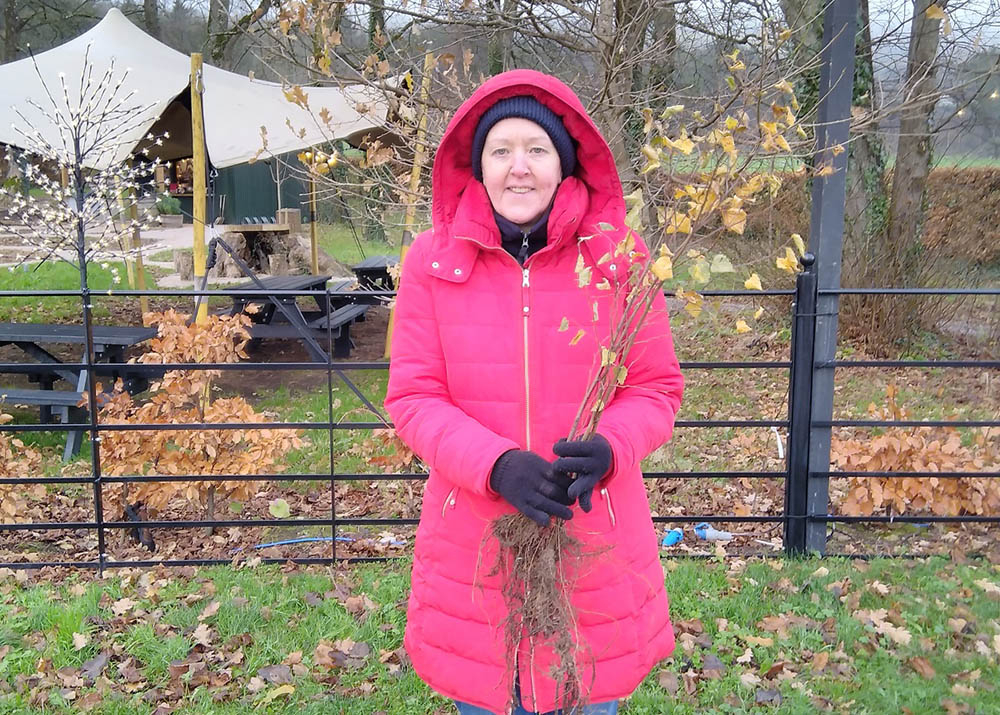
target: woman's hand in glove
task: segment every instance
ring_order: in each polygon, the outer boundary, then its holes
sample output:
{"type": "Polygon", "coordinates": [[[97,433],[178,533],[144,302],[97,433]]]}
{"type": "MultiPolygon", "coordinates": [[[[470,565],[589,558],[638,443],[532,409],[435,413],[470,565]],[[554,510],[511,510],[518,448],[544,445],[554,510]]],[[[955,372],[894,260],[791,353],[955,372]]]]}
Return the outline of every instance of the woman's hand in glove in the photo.
{"type": "Polygon", "coordinates": [[[548,461],[533,452],[521,450],[512,450],[503,454],[494,465],[490,477],[490,487],[523,514],[543,527],[548,526],[552,516],[567,520],[572,518],[572,512],[568,507],[576,499],[569,497],[567,491],[573,481],[566,475],[557,475],[548,461]]]}
{"type": "Polygon", "coordinates": [[[592,438],[583,440],[570,440],[562,439],[553,446],[553,450],[559,457],[552,465],[554,472],[558,475],[576,475],[567,491],[568,496],[573,500],[579,499],[580,508],[585,512],[591,511],[591,499],[593,490],[597,483],[606,476],[612,465],[612,449],[607,440],[599,434],[595,434],[592,438]]]}

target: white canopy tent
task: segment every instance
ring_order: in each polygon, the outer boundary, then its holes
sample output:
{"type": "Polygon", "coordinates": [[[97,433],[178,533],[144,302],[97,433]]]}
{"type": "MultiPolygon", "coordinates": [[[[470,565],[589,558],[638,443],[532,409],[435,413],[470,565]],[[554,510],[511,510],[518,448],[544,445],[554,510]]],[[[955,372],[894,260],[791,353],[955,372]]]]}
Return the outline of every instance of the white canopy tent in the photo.
{"type": "MultiPolygon", "coordinates": [[[[96,79],[101,77],[114,59],[116,78],[127,68],[129,72],[120,94],[134,93],[130,103],[149,107],[114,156],[108,155],[92,168],[127,159],[162,115],[164,120],[177,108],[170,105],[189,87],[191,58],[164,45],[133,25],[119,10],[113,7],[95,27],[69,42],[30,58],[0,65],[0,143],[23,147],[24,137],[14,127],[26,128],[25,124],[50,141],[58,142],[58,131],[29,101],[51,108],[45,87],[56,96],[61,91],[60,73],[64,74],[72,102],[87,53],[96,79]]],[[[341,138],[356,137],[369,131],[379,134],[389,106],[378,92],[366,86],[304,88],[311,112],[287,100],[283,86],[237,74],[205,64],[203,68],[203,110],[207,150],[211,165],[221,168],[248,162],[262,149],[261,130],[266,128],[268,151],[276,155],[341,138]],[[329,122],[319,120],[322,109],[329,122]]],[[[190,155],[189,141],[185,152],[176,156],[190,155]]]]}

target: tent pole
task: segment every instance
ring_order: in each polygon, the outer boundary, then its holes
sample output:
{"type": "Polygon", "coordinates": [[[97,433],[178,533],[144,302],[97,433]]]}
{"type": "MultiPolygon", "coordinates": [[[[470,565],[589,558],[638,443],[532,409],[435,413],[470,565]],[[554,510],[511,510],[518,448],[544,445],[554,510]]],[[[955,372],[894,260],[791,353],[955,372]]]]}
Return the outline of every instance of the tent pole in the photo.
{"type": "MultiPolygon", "coordinates": [[[[422,110],[417,130],[414,159],[410,177],[409,192],[404,220],[404,228],[401,240],[400,257],[400,270],[408,249],[413,240],[413,231],[415,219],[416,205],[421,171],[425,158],[425,141],[427,125],[429,93],[431,77],[436,59],[433,53],[426,51],[420,90],[420,98],[422,110]]],[[[390,313],[387,331],[384,358],[388,360],[391,350],[391,345],[394,322],[394,308],[390,313]]]]}
{"type": "MultiPolygon", "coordinates": [[[[202,53],[191,53],[191,66],[190,93],[191,98],[193,181],[193,219],[194,239],[193,243],[194,285],[195,290],[205,290],[207,281],[206,268],[205,227],[206,209],[206,164],[202,102],[203,85],[202,80],[202,53]]],[[[202,323],[207,322],[207,300],[196,295],[197,314],[195,322],[202,323]]]]}
{"type": "MultiPolygon", "coordinates": [[[[132,234],[132,247],[135,252],[135,266],[136,284],[139,290],[145,291],[147,288],[145,277],[143,256],[142,255],[140,230],[138,224],[138,215],[137,198],[134,188],[130,193],[130,218],[134,223],[132,234]]],[[[143,294],[140,298],[140,310],[142,314],[149,312],[149,297],[143,294]]]]}
{"type": "Polygon", "coordinates": [[[319,275],[318,254],[317,227],[317,211],[315,181],[314,177],[310,175],[309,183],[310,197],[310,231],[311,253],[311,268],[313,275],[319,275]]]}

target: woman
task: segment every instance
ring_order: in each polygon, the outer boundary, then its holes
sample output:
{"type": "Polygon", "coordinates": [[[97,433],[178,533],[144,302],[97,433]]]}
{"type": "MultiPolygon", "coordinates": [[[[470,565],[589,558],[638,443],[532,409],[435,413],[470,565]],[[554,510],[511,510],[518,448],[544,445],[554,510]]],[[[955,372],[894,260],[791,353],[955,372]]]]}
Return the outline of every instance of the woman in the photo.
{"type": "Polygon", "coordinates": [[[629,266],[614,251],[623,234],[625,206],[611,150],[573,92],[560,81],[535,71],[516,70],[491,78],[458,109],[441,140],[432,175],[432,230],[417,237],[407,255],[398,294],[386,406],[400,436],[430,467],[416,540],[405,644],[416,672],[435,690],[456,701],[461,713],[506,713],[513,684],[520,693],[521,712],[551,712],[558,706],[555,681],[549,676],[554,654],[538,643],[521,643],[514,674],[506,667],[503,624],[506,613],[499,576],[491,573],[498,547],[488,532],[494,519],[517,510],[544,526],[557,516],[589,554],[578,566],[572,598],[578,626],[574,635],[589,713],[610,713],[674,647],[663,574],[640,468],[641,459],[670,438],[683,387],[662,296],[657,299],[626,361],[628,377],[605,409],[593,439],[565,441],[610,327],[616,292],[597,288],[604,277],[613,285],[629,266]],[[580,256],[594,274],[589,286],[579,288],[576,270],[580,256]]]}

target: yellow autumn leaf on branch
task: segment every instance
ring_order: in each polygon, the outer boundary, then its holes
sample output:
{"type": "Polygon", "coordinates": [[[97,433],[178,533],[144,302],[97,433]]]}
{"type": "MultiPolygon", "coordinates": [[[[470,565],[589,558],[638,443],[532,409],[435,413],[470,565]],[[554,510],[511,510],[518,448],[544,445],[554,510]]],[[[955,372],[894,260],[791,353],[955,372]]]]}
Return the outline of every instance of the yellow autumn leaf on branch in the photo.
{"type": "Polygon", "coordinates": [[[943,10],[940,6],[935,3],[930,5],[926,11],[926,15],[929,19],[942,21],[941,28],[941,34],[946,37],[951,34],[951,22],[949,14],[943,10]]]}
{"type": "Polygon", "coordinates": [[[685,107],[684,105],[673,105],[666,107],[659,117],[662,119],[668,119],[684,111],[685,107]]]}
{"type": "Polygon", "coordinates": [[[746,333],[752,330],[744,320],[741,319],[736,322],[736,332],[740,334],[746,333]]]}
{"type": "Polygon", "coordinates": [[[833,175],[836,172],[831,164],[824,164],[816,168],[816,176],[821,177],[825,177],[833,175]]]}
{"type": "Polygon", "coordinates": [[[673,277],[672,262],[670,256],[662,255],[652,265],[651,270],[658,280],[664,281],[669,280],[673,277]]]}
{"type": "Polygon", "coordinates": [[[302,86],[295,85],[288,89],[283,90],[286,100],[299,106],[305,109],[308,109],[308,95],[303,90],[302,86]]]}
{"type": "Polygon", "coordinates": [[[787,152],[791,152],[791,148],[785,137],[780,134],[774,135],[774,141],[777,146],[783,150],[787,152]]]}
{"type": "Polygon", "coordinates": [[[580,329],[574,336],[571,340],[569,344],[570,346],[574,346],[584,337],[585,333],[584,329],[580,329]]]}
{"type": "Polygon", "coordinates": [[[666,234],[681,233],[691,233],[692,229],[691,220],[686,214],[677,212],[673,210],[669,210],[665,214],[662,222],[664,226],[664,230],[666,234]]]}
{"type": "Polygon", "coordinates": [[[731,206],[722,209],[721,213],[724,227],[728,230],[742,235],[745,231],[747,216],[746,212],[740,208],[731,206]]]}
{"type": "Polygon", "coordinates": [[[713,256],[710,268],[712,273],[729,273],[736,272],[729,258],[723,254],[719,253],[713,256]]]}
{"type": "Polygon", "coordinates": [[[689,269],[689,273],[692,279],[696,282],[702,284],[709,282],[710,278],[710,264],[703,258],[699,258],[689,269]]]}
{"type": "Polygon", "coordinates": [[[943,20],[948,16],[944,11],[939,5],[935,4],[931,4],[926,11],[926,16],[931,19],[943,20]]]}
{"type": "Polygon", "coordinates": [[[799,253],[800,257],[805,255],[805,247],[804,242],[801,236],[797,233],[791,234],[791,239],[799,253]]]}
{"type": "Polygon", "coordinates": [[[563,317],[558,330],[560,332],[564,332],[568,330],[569,326],[569,322],[567,317],[563,317]]]}
{"type": "Polygon", "coordinates": [[[659,159],[659,152],[649,144],[642,147],[641,152],[647,159],[648,163],[643,169],[641,173],[645,174],[658,168],[661,166],[659,159]]]}
{"type": "Polygon", "coordinates": [[[643,133],[648,134],[652,128],[653,124],[653,111],[649,108],[642,108],[642,114],[644,118],[644,122],[643,133]]]}
{"type": "Polygon", "coordinates": [[[759,276],[757,273],[753,273],[744,283],[745,289],[750,290],[756,290],[761,291],[763,290],[761,281],[759,276]]]}
{"type": "Polygon", "coordinates": [[[685,130],[682,126],[679,138],[672,140],[667,137],[663,137],[663,143],[668,146],[686,155],[690,155],[695,147],[694,142],[689,139],[685,130]]]}
{"type": "Polygon", "coordinates": [[[776,258],[776,267],[793,274],[798,273],[799,265],[798,259],[792,249],[786,246],[785,252],[785,256],[776,258]]]}
{"type": "Polygon", "coordinates": [[[794,94],[794,90],[791,84],[786,79],[782,79],[774,85],[774,88],[786,93],[792,95],[794,94]]]}
{"type": "Polygon", "coordinates": [[[702,311],[702,303],[699,299],[699,301],[689,301],[685,306],[685,311],[689,313],[691,317],[695,318],[699,317],[702,311]]]}
{"type": "Polygon", "coordinates": [[[755,320],[759,320],[761,316],[762,316],[764,312],[764,308],[762,307],[758,307],[754,314],[754,318],[755,320]]]}

